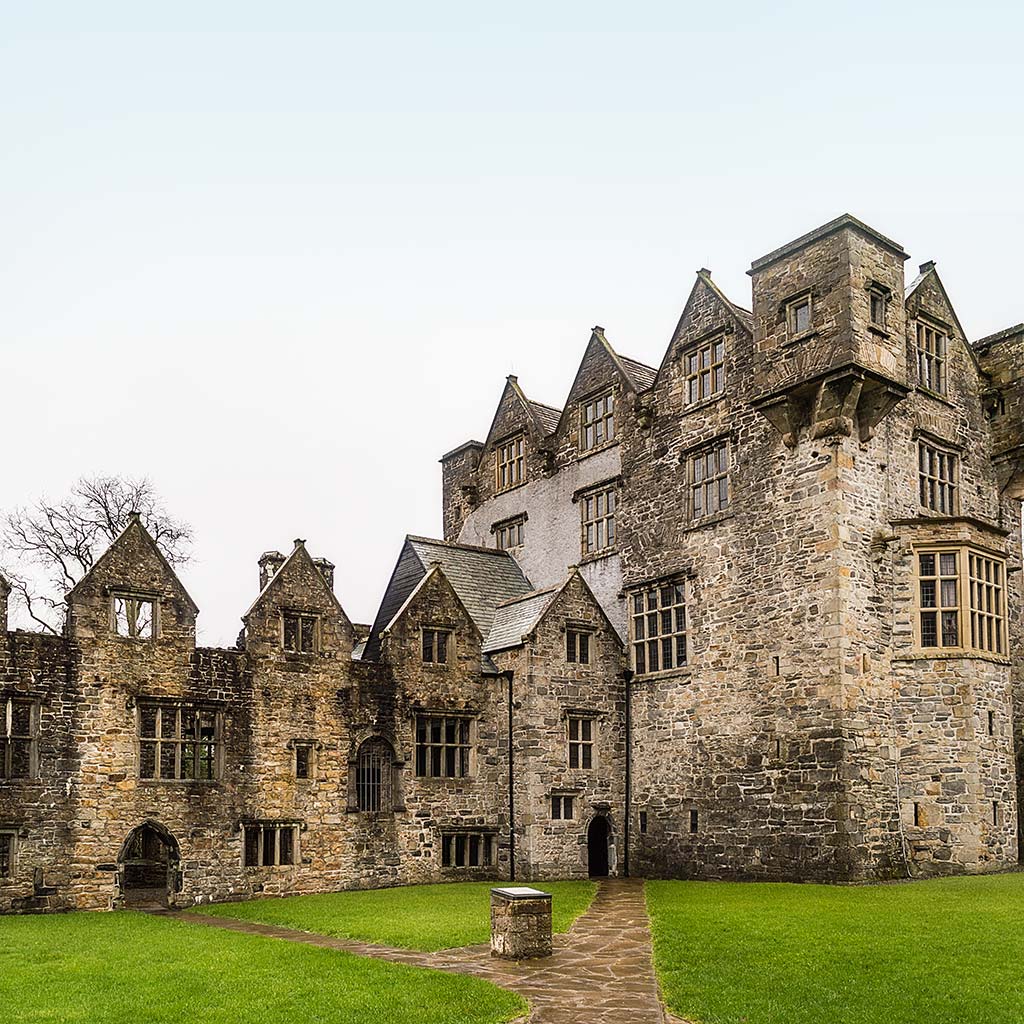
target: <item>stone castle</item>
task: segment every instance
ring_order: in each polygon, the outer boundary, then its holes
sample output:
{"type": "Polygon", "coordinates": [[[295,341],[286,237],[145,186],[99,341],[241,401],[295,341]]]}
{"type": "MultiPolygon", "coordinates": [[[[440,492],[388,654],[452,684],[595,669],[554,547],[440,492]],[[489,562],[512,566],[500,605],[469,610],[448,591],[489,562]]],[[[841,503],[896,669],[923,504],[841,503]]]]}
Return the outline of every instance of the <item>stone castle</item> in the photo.
{"type": "Polygon", "coordinates": [[[851,881],[1002,869],[1017,863],[1024,685],[1020,502],[1024,497],[1024,323],[973,343],[966,337],[932,262],[905,287],[903,248],[851,216],[842,216],[752,263],[752,311],[732,303],[701,269],[658,368],[623,357],[595,327],[562,410],[535,403],[509,376],[485,440],[466,442],[443,457],[443,540],[406,537],[373,625],[353,625],[335,595],[334,566],[299,542],[259,558],[259,585],[236,648],[196,648],[197,607],[137,518],[69,594],[62,637],[7,630],[7,585],[0,584],[0,911],[170,904],[469,878],[539,879],[599,875],[851,881]]]}

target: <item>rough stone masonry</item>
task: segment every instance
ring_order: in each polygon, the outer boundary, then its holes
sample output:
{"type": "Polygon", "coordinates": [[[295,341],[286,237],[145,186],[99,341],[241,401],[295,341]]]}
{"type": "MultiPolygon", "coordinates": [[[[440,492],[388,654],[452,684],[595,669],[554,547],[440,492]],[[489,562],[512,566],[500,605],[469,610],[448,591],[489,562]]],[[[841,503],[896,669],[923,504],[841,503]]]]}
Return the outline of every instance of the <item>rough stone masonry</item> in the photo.
{"type": "Polygon", "coordinates": [[[1024,323],[976,341],[967,339],[933,262],[905,284],[903,248],[853,217],[842,216],[753,262],[751,309],[731,303],[702,268],[657,369],[619,354],[596,326],[562,410],[532,401],[510,376],[484,441],[467,441],[442,458],[444,540],[406,537],[373,624],[353,625],[335,594],[335,567],[296,541],[289,553],[264,552],[238,645],[226,650],[195,647],[196,607],[137,518],[69,595],[63,637],[7,630],[8,587],[0,580],[0,911],[164,905],[463,878],[532,880],[593,874],[846,881],[994,870],[1017,863],[1024,685],[1020,507],[1024,494],[1024,323]]]}

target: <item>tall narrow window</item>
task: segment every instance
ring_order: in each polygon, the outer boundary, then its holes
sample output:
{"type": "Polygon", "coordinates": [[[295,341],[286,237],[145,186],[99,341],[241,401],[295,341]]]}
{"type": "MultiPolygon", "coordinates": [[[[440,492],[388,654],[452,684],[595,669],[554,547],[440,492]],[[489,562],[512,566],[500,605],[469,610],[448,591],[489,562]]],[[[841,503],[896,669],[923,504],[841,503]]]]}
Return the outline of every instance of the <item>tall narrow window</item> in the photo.
{"type": "Polygon", "coordinates": [[[697,519],[723,511],[729,506],[729,444],[726,439],[707,449],[690,456],[689,465],[690,506],[691,518],[697,519]]]}
{"type": "Polygon", "coordinates": [[[610,392],[581,403],[581,451],[588,451],[614,439],[615,434],[614,411],[614,394],[610,392]]]}
{"type": "Polygon", "coordinates": [[[155,605],[153,599],[123,594],[115,594],[112,599],[112,613],[114,630],[117,635],[134,639],[153,639],[156,633],[155,605]]]}
{"type": "Polygon", "coordinates": [[[999,655],[1006,653],[1004,591],[1004,564],[999,560],[969,551],[969,586],[970,590],[971,646],[976,649],[999,655]]]}
{"type": "Polygon", "coordinates": [[[687,665],[687,626],[684,585],[680,583],[668,583],[635,592],[631,598],[631,627],[634,671],[639,675],[671,670],[687,665]]]}
{"type": "Polygon", "coordinates": [[[38,745],[38,706],[32,699],[12,698],[0,698],[0,778],[31,778],[37,774],[38,745]]]}
{"type": "Polygon", "coordinates": [[[687,352],[684,356],[685,376],[685,391],[687,403],[691,405],[708,399],[724,392],[725,376],[725,342],[724,335],[720,335],[687,352]]]}
{"type": "Polygon", "coordinates": [[[698,809],[691,809],[689,812],[689,830],[692,835],[698,833],[699,819],[698,809]]]}
{"type": "Polygon", "coordinates": [[[920,502],[923,507],[946,515],[954,515],[957,510],[958,471],[958,456],[921,440],[919,444],[919,482],[920,502]]]}
{"type": "Polygon", "coordinates": [[[294,745],[295,767],[295,778],[301,780],[307,780],[312,778],[312,762],[313,744],[308,742],[296,742],[294,745]]]}
{"type": "Polygon", "coordinates": [[[591,633],[586,631],[566,629],[566,659],[568,663],[588,665],[590,661],[591,633]]]}
{"type": "Polygon", "coordinates": [[[319,620],[317,616],[305,613],[295,612],[284,612],[282,616],[283,622],[283,647],[285,651],[296,653],[314,653],[318,648],[319,620]]]}
{"type": "Polygon", "coordinates": [[[786,308],[788,333],[790,337],[801,335],[810,329],[812,320],[812,302],[810,294],[795,299],[788,303],[786,308]]]}
{"type": "Polygon", "coordinates": [[[442,665],[448,663],[452,631],[447,629],[429,628],[422,628],[422,662],[442,665]]]}
{"type": "Polygon", "coordinates": [[[582,521],[582,555],[589,555],[614,548],[616,541],[616,517],[617,492],[613,486],[583,496],[580,501],[582,521]]]}
{"type": "Polygon", "coordinates": [[[416,775],[420,777],[464,777],[469,775],[471,759],[471,718],[463,716],[417,716],[415,753],[416,775]]]}
{"type": "Polygon", "coordinates": [[[138,709],[139,733],[140,777],[144,779],[175,780],[213,780],[219,777],[220,715],[215,708],[192,705],[172,705],[140,701],[138,709]]]}
{"type": "Polygon", "coordinates": [[[526,477],[525,456],[525,439],[523,435],[518,435],[498,445],[495,451],[496,485],[496,491],[504,491],[525,482],[526,477]]]}
{"type": "Polygon", "coordinates": [[[0,831],[0,878],[8,878],[13,877],[16,835],[13,830],[0,831]]]}
{"type": "Polygon", "coordinates": [[[593,765],[593,731],[594,723],[592,718],[570,715],[568,719],[568,760],[570,769],[591,769],[593,765]]]}
{"type": "Polygon", "coordinates": [[[392,792],[392,768],[394,757],[390,745],[381,738],[377,737],[364,741],[359,750],[356,766],[356,787],[357,807],[360,812],[373,813],[389,812],[393,809],[392,792]]]}
{"type": "Polygon", "coordinates": [[[945,394],[947,389],[947,368],[948,338],[944,331],[919,320],[916,324],[916,333],[918,364],[918,378],[921,385],[940,394],[945,394]]]}

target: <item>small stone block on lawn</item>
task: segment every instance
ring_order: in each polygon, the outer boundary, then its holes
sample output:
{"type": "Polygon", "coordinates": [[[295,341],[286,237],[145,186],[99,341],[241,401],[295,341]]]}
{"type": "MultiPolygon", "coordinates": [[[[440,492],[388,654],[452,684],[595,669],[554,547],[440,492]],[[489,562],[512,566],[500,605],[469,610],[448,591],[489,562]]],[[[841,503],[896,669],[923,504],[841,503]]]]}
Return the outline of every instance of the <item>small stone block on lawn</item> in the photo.
{"type": "Polygon", "coordinates": [[[508,887],[491,889],[491,954],[496,957],[512,960],[518,960],[549,957],[552,953],[552,895],[529,887],[508,887]]]}

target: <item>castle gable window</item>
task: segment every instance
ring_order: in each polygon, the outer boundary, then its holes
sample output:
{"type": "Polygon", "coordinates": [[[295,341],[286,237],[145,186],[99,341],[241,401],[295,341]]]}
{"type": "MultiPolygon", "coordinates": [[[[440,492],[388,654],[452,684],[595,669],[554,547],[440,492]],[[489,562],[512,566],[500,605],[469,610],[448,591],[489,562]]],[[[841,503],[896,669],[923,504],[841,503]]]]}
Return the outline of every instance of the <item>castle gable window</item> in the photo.
{"type": "Polygon", "coordinates": [[[316,652],[319,648],[319,617],[314,614],[295,611],[284,611],[282,615],[282,645],[285,652],[311,654],[316,652]]]}
{"type": "Polygon", "coordinates": [[[1005,562],[965,547],[918,551],[918,643],[922,649],[957,650],[975,651],[1002,656],[1007,654],[1005,591],[1005,562]]]}
{"type": "Polygon", "coordinates": [[[796,337],[810,330],[812,322],[812,300],[810,294],[806,294],[789,301],[786,305],[786,313],[787,329],[789,337],[796,337]]]}
{"type": "Polygon", "coordinates": [[[442,867],[461,868],[486,867],[493,865],[493,847],[494,837],[492,833],[472,832],[442,832],[442,867]]]}
{"type": "Polygon", "coordinates": [[[464,777],[470,774],[471,756],[471,718],[463,716],[429,716],[421,715],[416,718],[415,767],[417,777],[464,777]]]}
{"type": "Polygon", "coordinates": [[[947,382],[948,338],[943,330],[919,319],[915,324],[917,353],[918,379],[921,385],[939,394],[946,394],[947,382]]]}
{"type": "Polygon", "coordinates": [[[39,711],[37,703],[29,698],[0,698],[0,779],[33,778],[38,774],[38,727],[39,711]]]}
{"type": "Polygon", "coordinates": [[[254,821],[243,824],[243,867],[256,867],[295,866],[298,862],[298,840],[299,826],[295,823],[285,823],[265,821],[254,821]]]}
{"type": "Polygon", "coordinates": [[[448,663],[450,653],[452,634],[452,630],[426,627],[422,629],[422,662],[430,664],[444,665],[448,663]]]}
{"type": "Polygon", "coordinates": [[[920,503],[922,507],[946,515],[953,515],[957,512],[959,460],[955,454],[924,441],[919,441],[919,481],[920,503]]]}
{"type": "Polygon", "coordinates": [[[222,716],[215,708],[188,704],[176,705],[152,702],[140,702],[138,708],[139,738],[139,773],[141,779],[210,781],[220,777],[222,716]]]}
{"type": "Polygon", "coordinates": [[[394,755],[390,744],[381,737],[374,737],[367,740],[360,746],[355,765],[356,799],[356,808],[362,813],[390,813],[393,809],[393,771],[394,755]]]}
{"type": "Polygon", "coordinates": [[[580,449],[584,452],[594,449],[614,439],[615,435],[614,408],[614,393],[608,392],[600,396],[584,401],[581,405],[581,424],[580,449]]]}
{"type": "Polygon", "coordinates": [[[614,484],[586,494],[580,498],[581,516],[581,551],[584,556],[596,554],[614,548],[616,541],[616,521],[617,492],[614,484]]]}
{"type": "Polygon", "coordinates": [[[687,665],[687,626],[685,588],[682,583],[666,583],[634,592],[631,597],[630,629],[634,671],[639,675],[668,671],[687,665]]]}
{"type": "Polygon", "coordinates": [[[686,352],[684,356],[685,392],[687,404],[692,405],[711,398],[724,392],[725,382],[725,335],[718,335],[711,339],[686,352]]]}
{"type": "Polygon", "coordinates": [[[594,722],[593,717],[570,714],[567,718],[568,746],[568,763],[570,769],[579,769],[588,770],[593,768],[594,722]]]}
{"type": "Polygon", "coordinates": [[[721,440],[710,447],[691,455],[688,460],[688,471],[690,495],[690,513],[692,519],[698,519],[721,512],[728,508],[730,502],[729,485],[729,440],[721,440]]]}
{"type": "Polygon", "coordinates": [[[0,878],[10,878],[14,875],[15,855],[15,850],[17,839],[16,832],[12,830],[0,830],[0,878]]]}
{"type": "Polygon", "coordinates": [[[526,478],[525,451],[525,436],[521,434],[500,443],[495,450],[496,491],[501,492],[517,486],[525,482],[526,478]]]}
{"type": "Polygon", "coordinates": [[[152,598],[125,594],[114,594],[112,600],[112,616],[114,632],[119,636],[142,640],[153,639],[156,635],[156,626],[155,603],[152,598]]]}
{"type": "Polygon", "coordinates": [[[590,664],[591,632],[577,629],[566,629],[566,659],[568,663],[585,665],[590,664]]]}

